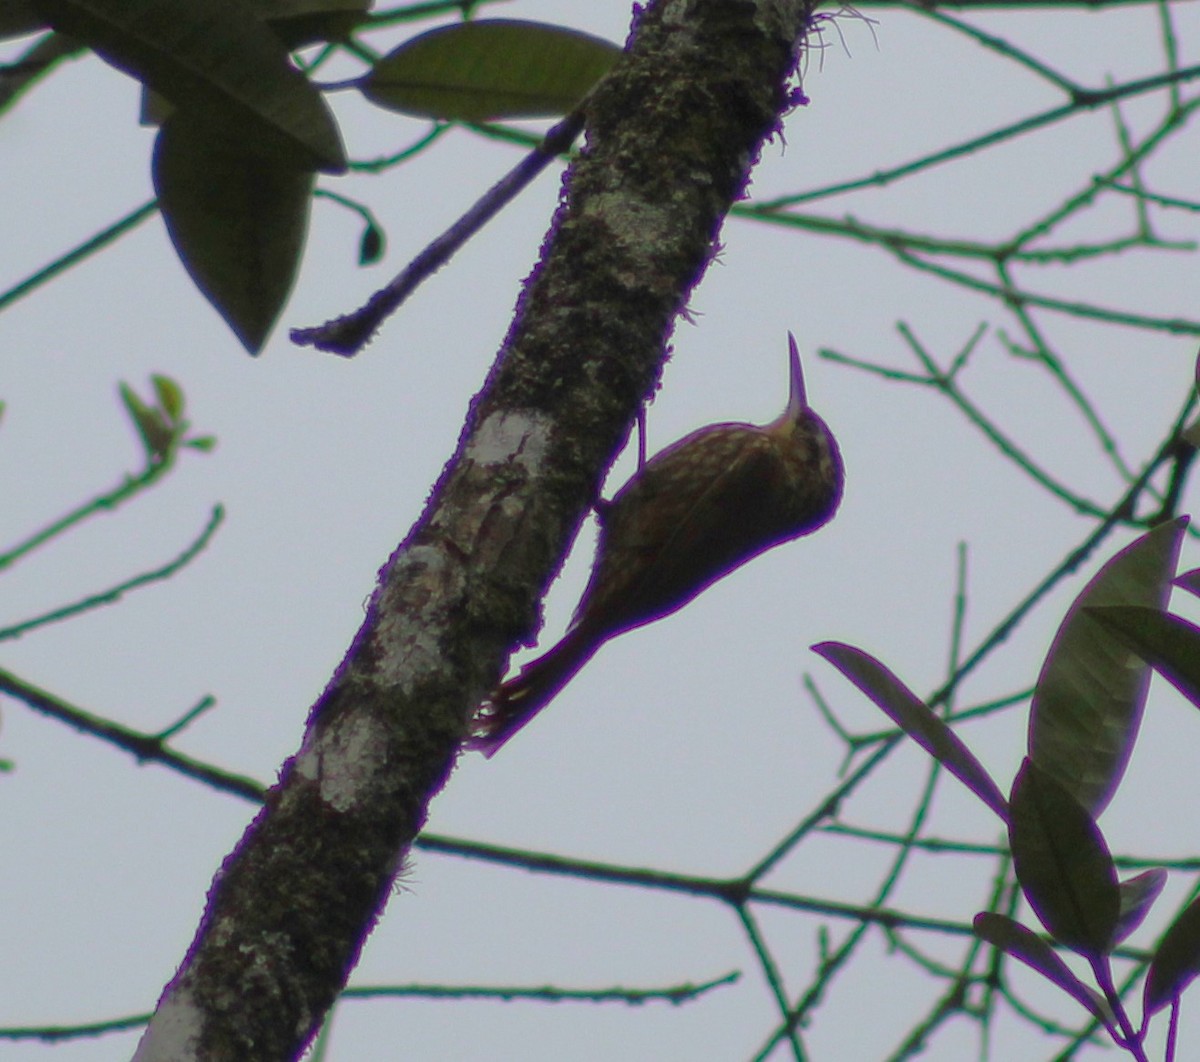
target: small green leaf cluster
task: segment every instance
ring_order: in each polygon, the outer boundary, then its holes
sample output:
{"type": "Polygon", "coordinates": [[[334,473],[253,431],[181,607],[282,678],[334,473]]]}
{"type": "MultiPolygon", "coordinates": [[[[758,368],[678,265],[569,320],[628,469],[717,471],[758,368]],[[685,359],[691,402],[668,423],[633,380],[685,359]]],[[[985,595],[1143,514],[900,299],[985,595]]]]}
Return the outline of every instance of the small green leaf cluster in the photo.
{"type": "MultiPolygon", "coordinates": [[[[1017,883],[1049,935],[1049,941],[1005,914],[989,911],[975,917],[977,936],[1040,973],[1077,1000],[1123,1049],[1142,1060],[1149,1019],[1168,1006],[1174,1031],[1181,995],[1200,972],[1200,898],[1194,901],[1169,925],[1152,954],[1144,985],[1141,1023],[1136,1026],[1114,984],[1111,961],[1115,949],[1141,924],[1166,882],[1167,871],[1156,867],[1121,882],[1097,820],[1119,786],[1138,735],[1152,667],[1200,708],[1200,628],[1164,610],[1173,584],[1200,596],[1200,569],[1175,577],[1186,517],[1156,527],[1109,560],[1083,590],[1065,616],[1041,670],[1031,704],[1027,753],[1006,798],[986,769],[948,724],[875,657],[848,645],[828,641],[814,647],[1005,823],[1017,883]],[[1066,949],[1084,958],[1094,974],[1095,987],[1082,981],[1055,950],[1066,949]]],[[[1173,1055],[1173,1034],[1168,1041],[1168,1059],[1173,1055]]]]}
{"type": "MultiPolygon", "coordinates": [[[[170,238],[191,279],[251,354],[261,351],[293,287],[303,253],[317,174],[344,175],[348,166],[341,131],[324,93],[349,86],[378,108],[445,122],[556,115],[572,110],[620,54],[614,44],[565,28],[513,20],[482,20],[441,27],[408,40],[379,60],[354,35],[372,27],[371,0],[42,0],[30,0],[7,22],[0,18],[0,35],[20,35],[48,26],[94,50],[100,57],[144,85],[143,118],[161,125],[152,158],[152,180],[170,238]],[[337,50],[371,64],[365,77],[321,88],[308,76],[337,50]],[[303,72],[290,53],[317,43],[323,48],[303,72]]],[[[373,262],[382,250],[383,232],[371,223],[361,242],[360,262],[373,262]]],[[[427,5],[431,15],[460,5],[427,5]]]]}
{"type": "MultiPolygon", "coordinates": [[[[0,574],[50,545],[91,518],[112,513],[152,487],[175,467],[175,459],[183,448],[209,453],[217,444],[213,435],[189,436],[190,423],[185,416],[186,400],[180,385],[165,375],[151,376],[153,397],[146,401],[124,382],[119,387],[119,396],[142,444],[144,462],[139,472],[123,475],[117,485],[85,500],[45,525],[37,528],[0,552],[0,574]]],[[[23,637],[34,631],[114,603],[133,590],[170,578],[202,553],[223,520],[223,508],[217,504],[202,531],[187,548],[168,563],[141,572],[102,589],[82,594],[78,599],[0,627],[0,642],[23,637]]],[[[0,771],[11,769],[8,761],[0,760],[0,771]]]]}
{"type": "Polygon", "coordinates": [[[150,377],[156,402],[152,404],[142,400],[128,384],[122,382],[119,387],[120,397],[143,444],[148,465],[155,466],[169,462],[181,446],[209,453],[217,444],[214,436],[187,437],[190,422],[184,417],[185,399],[181,386],[169,377],[157,374],[150,377]]]}

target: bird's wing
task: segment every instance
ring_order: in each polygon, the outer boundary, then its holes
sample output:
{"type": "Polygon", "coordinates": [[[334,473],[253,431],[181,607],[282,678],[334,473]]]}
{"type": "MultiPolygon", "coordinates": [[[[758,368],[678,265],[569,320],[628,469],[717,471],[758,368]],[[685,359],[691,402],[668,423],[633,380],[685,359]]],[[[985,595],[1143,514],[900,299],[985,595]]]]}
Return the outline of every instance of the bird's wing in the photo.
{"type": "Polygon", "coordinates": [[[591,617],[596,627],[613,633],[649,622],[677,610],[719,578],[780,540],[771,519],[783,472],[772,441],[758,432],[738,426],[737,438],[730,438],[723,458],[715,447],[706,467],[697,465],[695,452],[686,450],[687,438],[661,454],[616,497],[603,525],[597,562],[576,623],[591,617]]]}

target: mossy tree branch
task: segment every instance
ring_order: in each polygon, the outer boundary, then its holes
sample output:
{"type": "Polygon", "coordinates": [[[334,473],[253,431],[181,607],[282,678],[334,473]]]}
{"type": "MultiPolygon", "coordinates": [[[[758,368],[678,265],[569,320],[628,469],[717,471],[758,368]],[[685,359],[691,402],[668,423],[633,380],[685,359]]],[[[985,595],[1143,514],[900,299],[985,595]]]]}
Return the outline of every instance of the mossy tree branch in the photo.
{"type": "MultiPolygon", "coordinates": [[[[790,101],[788,82],[815,3],[783,0],[658,0],[641,12],[624,60],[597,91],[588,114],[587,146],[567,177],[565,196],[495,366],[472,406],[458,446],[421,517],[383,568],[365,620],[341,666],[312,710],[302,748],[284,767],[263,808],[216,877],[196,939],[165,993],[136,1059],[294,1059],[313,1036],[348,975],[427,814],[428,801],[444,784],[477,704],[498,678],[513,645],[532,636],[539,602],[658,376],[672,324],[714,253],[719,228],[790,101]]],[[[393,456],[372,462],[386,470],[393,456]]]]}

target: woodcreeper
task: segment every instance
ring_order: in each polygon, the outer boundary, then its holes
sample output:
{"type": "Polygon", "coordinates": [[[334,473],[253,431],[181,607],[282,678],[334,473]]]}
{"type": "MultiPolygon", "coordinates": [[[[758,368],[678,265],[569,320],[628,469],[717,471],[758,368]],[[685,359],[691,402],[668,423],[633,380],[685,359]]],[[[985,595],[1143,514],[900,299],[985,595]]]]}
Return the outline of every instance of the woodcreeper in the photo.
{"type": "Polygon", "coordinates": [[[832,518],[843,495],[843,467],[837,443],[825,422],[808,406],[798,348],[789,332],[790,398],[783,415],[763,427],[734,422],[709,425],[686,436],[648,460],[610,501],[597,504],[601,528],[592,573],[568,631],[556,645],[494,690],[479,712],[470,746],[492,755],[553,698],[609,638],[676,612],[717,580],[768,549],[817,530],[832,518]]]}

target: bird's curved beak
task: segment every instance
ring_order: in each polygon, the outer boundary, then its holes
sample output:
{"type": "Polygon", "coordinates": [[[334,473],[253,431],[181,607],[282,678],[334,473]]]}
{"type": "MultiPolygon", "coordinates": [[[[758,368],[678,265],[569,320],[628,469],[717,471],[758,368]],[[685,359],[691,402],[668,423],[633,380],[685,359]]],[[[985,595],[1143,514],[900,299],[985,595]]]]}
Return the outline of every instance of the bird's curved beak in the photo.
{"type": "Polygon", "coordinates": [[[788,415],[794,416],[807,409],[808,405],[802,367],[798,347],[793,334],[789,331],[788,335],[790,363],[790,390],[787,411],[788,415]]]}

